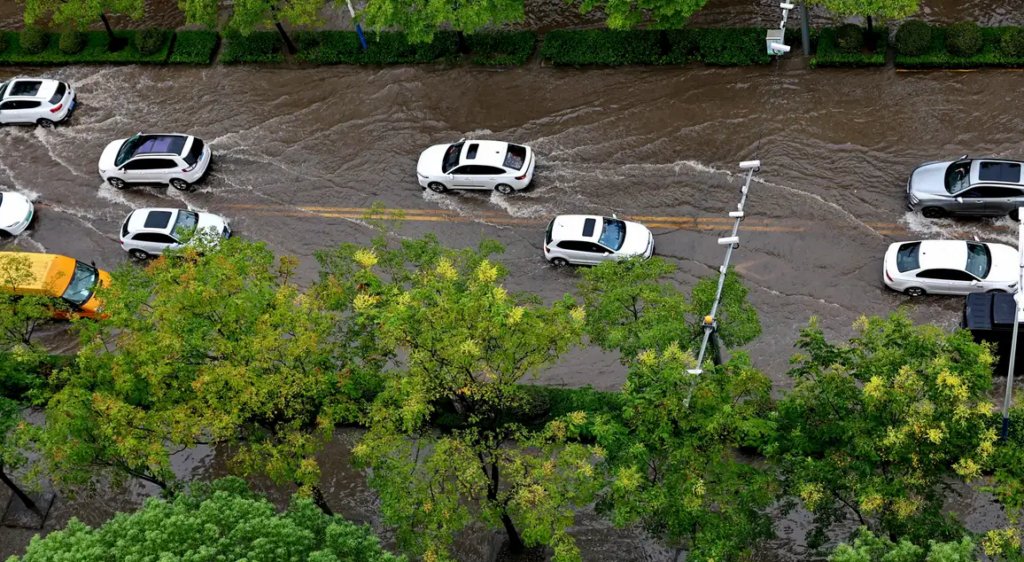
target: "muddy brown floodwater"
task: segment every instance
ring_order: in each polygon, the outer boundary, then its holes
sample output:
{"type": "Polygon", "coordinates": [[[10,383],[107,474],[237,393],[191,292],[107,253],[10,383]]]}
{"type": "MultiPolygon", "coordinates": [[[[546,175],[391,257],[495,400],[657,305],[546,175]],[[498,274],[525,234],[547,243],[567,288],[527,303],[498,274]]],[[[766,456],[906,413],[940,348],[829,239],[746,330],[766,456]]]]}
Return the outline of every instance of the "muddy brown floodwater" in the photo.
{"type": "MultiPolygon", "coordinates": [[[[742,69],[677,68],[559,69],[532,64],[511,70],[430,66],[386,68],[211,67],[207,68],[87,67],[0,69],[0,79],[27,74],[59,78],[75,84],[81,105],[69,125],[50,131],[27,128],[0,129],[0,189],[25,192],[36,201],[38,219],[31,230],[0,248],[65,253],[112,269],[127,260],[117,241],[118,226],[132,208],[187,205],[227,216],[238,235],[267,242],[276,253],[300,256],[302,282],[315,278],[314,250],[345,242],[366,242],[372,233],[361,217],[375,202],[407,212],[400,235],[436,234],[444,244],[461,247],[492,237],[508,246],[503,259],[512,272],[507,285],[552,299],[574,290],[576,274],[548,266],[540,256],[544,223],[558,213],[616,213],[652,224],[658,253],[678,267],[676,279],[683,288],[715,272],[723,253],[714,240],[728,230],[725,214],[737,204],[741,179],[735,164],[756,157],[764,163],[750,194],[735,263],[765,324],[763,335],[745,348],[781,391],[790,384],[785,374],[797,332],[814,315],[833,338],[845,338],[859,314],[884,314],[903,306],[916,319],[954,327],[962,300],[932,297],[912,301],[883,288],[879,262],[887,244],[897,240],[930,237],[972,238],[1015,243],[1015,225],[1008,220],[924,220],[903,209],[906,174],[920,162],[963,154],[1022,157],[1024,73],[998,71],[901,73],[891,70],[807,70],[803,61],[791,58],[777,67],[742,69]],[[462,137],[501,138],[532,145],[540,156],[534,186],[513,196],[484,193],[436,194],[419,189],[413,171],[421,148],[462,137]],[[117,192],[99,181],[95,165],[105,143],[140,131],[191,132],[208,141],[214,152],[213,173],[195,194],[148,186],[117,192]]],[[[341,514],[380,526],[374,498],[348,460],[348,447],[359,434],[343,430],[323,456],[329,501],[341,514]]],[[[635,532],[614,530],[586,509],[576,530],[586,560],[669,560],[671,554],[635,532]]],[[[539,376],[547,384],[617,389],[625,378],[616,356],[583,349],[539,376]]],[[[116,510],[130,509],[153,491],[140,486],[128,492],[59,500],[47,529],[59,528],[72,514],[98,524],[116,510]]],[[[183,478],[211,478],[226,471],[215,451],[192,450],[174,459],[183,478]]],[[[779,521],[780,541],[767,555],[799,556],[806,518],[779,521]]],[[[461,560],[484,559],[494,543],[488,533],[467,533],[460,545],[461,560]]],[[[977,528],[1000,517],[981,497],[959,508],[977,528]]],[[[31,532],[0,531],[0,558],[23,549],[31,532]]],[[[929,3],[929,15],[956,17],[959,2],[929,3]]],[[[997,21],[1010,1],[987,1],[997,21]]],[[[707,19],[732,4],[711,2],[707,19]]]]}

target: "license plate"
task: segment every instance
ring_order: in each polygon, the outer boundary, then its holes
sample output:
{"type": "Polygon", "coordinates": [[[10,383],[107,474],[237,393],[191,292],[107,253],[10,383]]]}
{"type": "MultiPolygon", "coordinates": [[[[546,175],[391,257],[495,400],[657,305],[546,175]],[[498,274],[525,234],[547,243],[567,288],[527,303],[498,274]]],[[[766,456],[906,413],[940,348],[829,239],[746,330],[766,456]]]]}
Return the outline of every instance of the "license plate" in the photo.
{"type": "Polygon", "coordinates": [[[76,104],[76,100],[73,98],[69,103],[69,112],[73,110],[76,104]]]}

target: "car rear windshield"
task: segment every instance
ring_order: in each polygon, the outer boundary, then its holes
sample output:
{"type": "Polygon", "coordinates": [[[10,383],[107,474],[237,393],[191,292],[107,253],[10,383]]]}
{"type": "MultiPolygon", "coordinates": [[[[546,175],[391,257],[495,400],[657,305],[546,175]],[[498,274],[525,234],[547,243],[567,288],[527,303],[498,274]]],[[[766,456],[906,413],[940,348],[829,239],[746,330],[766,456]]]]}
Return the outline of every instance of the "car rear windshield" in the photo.
{"type": "Polygon", "coordinates": [[[945,179],[945,187],[949,193],[956,193],[962,191],[970,186],[970,173],[971,161],[960,161],[952,163],[947,169],[945,179]]]}
{"type": "Polygon", "coordinates": [[[920,242],[913,242],[901,245],[898,249],[896,263],[898,271],[903,272],[914,270],[919,268],[919,256],[920,242]]]}
{"type": "Polygon", "coordinates": [[[553,228],[555,221],[553,218],[552,220],[548,225],[546,230],[545,241],[548,245],[552,242],[553,236],[553,228]]]}
{"type": "Polygon", "coordinates": [[[190,166],[194,166],[199,160],[204,148],[204,144],[202,140],[194,138],[192,145],[188,153],[184,157],[185,162],[190,166]]]}
{"type": "Polygon", "coordinates": [[[447,149],[444,156],[442,166],[442,172],[447,173],[458,165],[461,153],[464,143],[460,142],[450,145],[447,149]]]}
{"type": "Polygon", "coordinates": [[[85,304],[93,294],[98,278],[98,272],[95,268],[77,261],[71,281],[61,297],[74,305],[79,307],[85,304]]]}
{"type": "Polygon", "coordinates": [[[506,153],[503,165],[507,168],[518,170],[522,169],[526,162],[527,149],[524,146],[509,144],[507,153],[506,153]]]}
{"type": "Polygon", "coordinates": [[[966,266],[966,270],[977,277],[983,279],[987,276],[991,267],[991,257],[989,249],[985,244],[968,242],[967,245],[968,253],[966,266]]]}
{"type": "Polygon", "coordinates": [[[59,103],[64,96],[67,88],[65,84],[61,82],[58,85],[53,96],[50,98],[49,103],[51,104],[55,104],[59,103]]]}
{"type": "Polygon", "coordinates": [[[615,219],[604,219],[603,229],[599,239],[599,243],[616,251],[620,249],[624,242],[626,231],[626,226],[623,221],[615,219]]]}
{"type": "Polygon", "coordinates": [[[981,162],[979,170],[979,181],[985,181],[1015,183],[1020,183],[1021,175],[1021,165],[1017,163],[1003,162],[981,162]]]}

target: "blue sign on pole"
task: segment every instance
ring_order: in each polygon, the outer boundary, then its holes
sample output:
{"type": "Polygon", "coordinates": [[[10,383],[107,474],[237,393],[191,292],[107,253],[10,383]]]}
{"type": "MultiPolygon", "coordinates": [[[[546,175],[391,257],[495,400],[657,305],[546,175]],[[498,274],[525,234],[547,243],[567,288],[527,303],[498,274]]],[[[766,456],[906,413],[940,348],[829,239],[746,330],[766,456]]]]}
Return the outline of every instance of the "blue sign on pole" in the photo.
{"type": "Polygon", "coordinates": [[[360,25],[357,22],[356,29],[359,40],[363,50],[366,51],[368,47],[367,43],[360,25]]]}

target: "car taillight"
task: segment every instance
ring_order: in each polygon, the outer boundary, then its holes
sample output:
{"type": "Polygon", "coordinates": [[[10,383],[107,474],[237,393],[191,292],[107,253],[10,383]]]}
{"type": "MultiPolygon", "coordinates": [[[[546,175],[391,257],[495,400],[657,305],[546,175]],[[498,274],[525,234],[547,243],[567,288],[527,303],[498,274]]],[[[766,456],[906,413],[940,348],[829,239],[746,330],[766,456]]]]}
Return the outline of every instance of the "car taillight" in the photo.
{"type": "Polygon", "coordinates": [[[527,176],[526,174],[519,176],[514,179],[521,181],[524,180],[527,176]]]}
{"type": "Polygon", "coordinates": [[[183,172],[189,172],[195,169],[195,168],[198,163],[197,161],[197,163],[190,166],[181,170],[183,172]]]}
{"type": "Polygon", "coordinates": [[[549,252],[548,246],[545,244],[543,247],[544,254],[549,252]]]}
{"type": "Polygon", "coordinates": [[[893,279],[887,270],[886,268],[884,271],[884,274],[886,278],[889,282],[893,282],[893,279]]]}
{"type": "Polygon", "coordinates": [[[61,110],[63,106],[63,104],[61,103],[50,109],[50,110],[51,113],[55,113],[61,110]]]}

